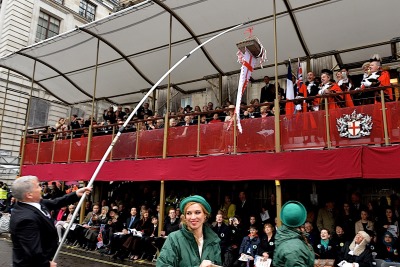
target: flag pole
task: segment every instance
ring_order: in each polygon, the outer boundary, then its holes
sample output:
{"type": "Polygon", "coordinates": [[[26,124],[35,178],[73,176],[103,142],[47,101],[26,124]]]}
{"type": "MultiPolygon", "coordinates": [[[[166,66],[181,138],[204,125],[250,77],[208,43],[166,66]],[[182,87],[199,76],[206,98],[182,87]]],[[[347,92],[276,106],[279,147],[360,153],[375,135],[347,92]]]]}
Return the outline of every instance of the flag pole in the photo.
{"type": "MultiPolygon", "coordinates": [[[[250,22],[244,22],[228,29],[212,37],[199,45],[192,50],[186,55],[184,56],[163,75],[152,87],[146,94],[131,113],[124,123],[119,129],[117,134],[103,156],[101,160],[95,170],[87,186],[88,187],[92,187],[93,184],[105,161],[124,130],[127,125],[134,115],[144,102],[160,83],[177,67],[184,61],[188,58],[196,51],[208,43],[217,38],[246,24],[250,22]]],[[[63,244],[65,241],[70,229],[72,223],[67,226],[62,239],[53,258],[53,261],[56,261],[63,244]]],[[[71,222],[74,221],[84,200],[85,200],[86,194],[83,194],[78,203],[71,219],[71,222]]]]}

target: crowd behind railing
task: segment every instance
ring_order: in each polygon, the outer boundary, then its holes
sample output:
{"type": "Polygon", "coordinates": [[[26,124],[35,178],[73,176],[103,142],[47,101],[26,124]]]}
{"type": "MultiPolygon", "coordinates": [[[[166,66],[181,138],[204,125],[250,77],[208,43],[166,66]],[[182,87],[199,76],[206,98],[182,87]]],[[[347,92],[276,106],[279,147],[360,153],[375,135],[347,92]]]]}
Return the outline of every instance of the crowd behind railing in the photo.
{"type": "MultiPolygon", "coordinates": [[[[104,111],[102,118],[98,121],[90,116],[86,119],[73,115],[69,118],[60,118],[54,127],[48,126],[37,127],[28,129],[28,136],[39,138],[42,142],[72,138],[87,137],[89,132],[89,127],[92,123],[93,129],[93,136],[108,135],[115,134],[128,116],[133,109],[125,108],[125,111],[121,112],[123,106],[119,106],[115,112],[113,106],[104,111]]],[[[222,107],[218,106],[213,110],[214,103],[210,102],[200,110],[200,106],[195,106],[194,111],[191,106],[181,107],[175,112],[169,112],[169,127],[188,126],[202,124],[210,124],[224,122],[232,122],[234,117],[235,107],[230,101],[226,101],[222,107]]],[[[160,129],[165,127],[164,117],[146,107],[149,103],[145,103],[139,111],[143,114],[139,115],[134,115],[132,120],[124,130],[124,132],[132,132],[160,129]]],[[[260,103],[259,99],[252,99],[249,106],[242,101],[240,111],[240,120],[246,119],[263,118],[274,116],[275,112],[275,108],[273,102],[266,102],[260,103]]],[[[378,87],[366,90],[362,94],[356,91],[344,94],[340,93],[336,94],[346,96],[351,99],[357,99],[358,102],[346,100],[339,100],[334,104],[341,108],[373,104],[381,105],[380,102],[376,103],[376,97],[372,95],[387,87],[378,87]]],[[[314,103],[312,112],[324,110],[323,96],[306,97],[308,98],[299,97],[294,100],[280,100],[280,115],[289,115],[285,109],[286,103],[293,102],[295,106],[303,105],[307,100],[307,105],[314,103]]],[[[294,111],[293,115],[301,113],[294,111]]],[[[391,86],[390,88],[397,88],[397,86],[391,86]]],[[[387,102],[391,102],[388,97],[387,102]]]]}
{"type": "MultiPolygon", "coordinates": [[[[287,94],[278,84],[279,116],[280,129],[275,129],[275,116],[278,110],[274,105],[276,94],[275,85],[271,84],[268,75],[264,77],[265,86],[260,89],[260,98],[252,99],[249,104],[241,102],[240,111],[240,119],[243,130],[240,134],[234,130],[239,121],[235,119],[235,106],[228,100],[220,106],[214,107],[214,103],[210,102],[202,107],[196,105],[193,109],[190,105],[168,113],[168,126],[167,137],[163,139],[165,123],[165,116],[150,109],[148,103],[144,103],[123,130],[123,134],[110,155],[110,160],[119,159],[159,157],[163,155],[164,139],[168,142],[167,156],[184,156],[276,151],[278,142],[274,137],[275,130],[280,132],[280,151],[313,148],[327,148],[360,145],[388,145],[400,142],[400,134],[396,129],[400,121],[400,117],[396,111],[398,107],[399,85],[391,85],[389,72],[380,67],[380,62],[374,59],[364,65],[364,78],[358,85],[353,82],[346,69],[342,69],[336,73],[336,81],[331,70],[323,69],[319,78],[312,72],[307,73],[305,81],[301,82],[294,80],[294,99],[286,99],[287,94]],[[345,131],[350,127],[343,118],[339,122],[340,116],[353,114],[353,112],[363,115],[368,114],[371,121],[368,125],[360,124],[362,131],[359,137],[346,138],[342,136],[356,133],[356,129],[345,131]]],[[[75,115],[68,119],[60,118],[53,128],[49,126],[29,129],[23,152],[27,151],[23,160],[24,164],[89,161],[100,159],[105,150],[105,144],[110,142],[132,111],[130,107],[119,106],[115,111],[113,107],[106,109],[98,120],[90,116],[85,120],[75,115]],[[110,139],[102,136],[109,135],[110,139]],[[52,144],[45,143],[53,140],[52,144]]]]}
{"type": "MultiPolygon", "coordinates": [[[[143,260],[154,261],[170,232],[181,230],[180,217],[183,213],[179,209],[180,201],[190,193],[177,194],[174,190],[168,192],[165,202],[165,219],[163,223],[163,231],[158,231],[160,214],[159,195],[156,190],[151,191],[150,187],[144,186],[136,189],[134,194],[125,195],[114,192],[110,198],[97,203],[86,202],[84,220],[70,221],[75,204],[52,211],[52,219],[57,229],[60,241],[66,224],[73,224],[66,240],[66,245],[109,256],[111,260],[143,260]]],[[[345,200],[326,198],[323,203],[304,203],[307,210],[307,220],[299,229],[315,253],[317,259],[334,259],[336,264],[344,260],[364,266],[370,266],[375,258],[390,262],[400,261],[398,237],[399,233],[400,199],[396,192],[362,204],[360,192],[354,192],[345,200]],[[355,258],[348,255],[349,249],[357,253],[355,258]],[[354,251],[354,246],[360,248],[354,251]],[[363,253],[363,257],[358,257],[363,253]]],[[[277,209],[275,195],[271,194],[265,202],[256,201],[247,196],[246,192],[241,190],[237,195],[228,194],[218,201],[211,193],[202,194],[212,207],[212,214],[208,220],[209,224],[221,240],[220,243],[223,266],[246,266],[247,263],[239,260],[242,254],[252,257],[260,256],[266,260],[274,257],[277,209]]],[[[60,184],[55,182],[49,184],[45,181],[42,185],[42,198],[55,198],[65,194],[60,188],[60,184]]],[[[2,212],[11,214],[15,200],[10,193],[4,204],[7,208],[2,212]]],[[[72,185],[67,191],[76,190],[72,185]]]]}

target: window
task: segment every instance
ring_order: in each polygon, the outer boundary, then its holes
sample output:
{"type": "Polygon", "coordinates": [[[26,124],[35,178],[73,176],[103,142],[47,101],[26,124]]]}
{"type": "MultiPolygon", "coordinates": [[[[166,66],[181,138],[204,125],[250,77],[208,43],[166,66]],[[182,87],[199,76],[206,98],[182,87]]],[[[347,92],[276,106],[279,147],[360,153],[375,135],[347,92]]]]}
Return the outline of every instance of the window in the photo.
{"type": "Polygon", "coordinates": [[[88,19],[90,21],[94,21],[95,19],[96,6],[87,0],[81,0],[79,8],[79,14],[84,17],[88,19]]]}
{"type": "Polygon", "coordinates": [[[59,34],[60,24],[60,20],[57,19],[41,11],[40,11],[36,36],[36,40],[39,41],[44,40],[57,35],[59,34]]]}
{"type": "Polygon", "coordinates": [[[53,1],[62,5],[63,5],[63,0],[53,0],[53,1]]]}
{"type": "Polygon", "coordinates": [[[85,113],[85,111],[79,108],[73,107],[72,106],[71,114],[73,115],[77,115],[79,117],[84,117],[85,113]]]}
{"type": "Polygon", "coordinates": [[[31,98],[31,102],[29,112],[28,126],[31,127],[35,127],[42,126],[46,125],[47,122],[50,103],[44,100],[37,98],[32,97],[34,98],[31,98]]]}

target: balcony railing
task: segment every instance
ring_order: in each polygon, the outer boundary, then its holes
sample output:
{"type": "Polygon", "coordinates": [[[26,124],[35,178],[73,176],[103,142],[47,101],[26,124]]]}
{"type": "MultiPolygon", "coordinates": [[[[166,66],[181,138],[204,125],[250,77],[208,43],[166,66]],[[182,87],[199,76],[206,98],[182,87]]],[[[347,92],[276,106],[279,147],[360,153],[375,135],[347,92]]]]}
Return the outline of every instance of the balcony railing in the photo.
{"type": "MultiPolygon", "coordinates": [[[[342,147],[366,145],[387,145],[400,142],[400,102],[394,101],[358,106],[350,108],[330,109],[295,114],[290,118],[283,115],[279,119],[280,126],[279,133],[282,152],[300,149],[326,149],[342,147]],[[349,138],[340,136],[338,120],[346,115],[350,116],[353,112],[370,116],[372,128],[368,131],[364,129],[367,134],[358,138],[349,138]]],[[[275,152],[275,119],[273,115],[263,118],[244,119],[240,121],[244,132],[234,131],[236,121],[232,122],[221,122],[209,124],[200,124],[189,126],[169,127],[167,133],[167,157],[194,156],[262,152],[275,152]]],[[[25,142],[23,161],[23,165],[39,164],[85,162],[100,160],[109,146],[118,130],[118,125],[112,125],[105,131],[103,126],[93,126],[91,132],[88,128],[75,131],[69,131],[53,133],[27,134],[25,142]]],[[[154,158],[159,158],[163,157],[164,129],[146,130],[138,130],[143,121],[132,122],[132,127],[125,130],[114,147],[108,160],[120,160],[154,158]]],[[[350,119],[341,120],[341,125],[347,127],[347,131],[352,131],[349,137],[354,137],[366,122],[359,118],[357,121],[350,119]]],[[[327,102],[326,98],[321,100],[327,102]]]]}

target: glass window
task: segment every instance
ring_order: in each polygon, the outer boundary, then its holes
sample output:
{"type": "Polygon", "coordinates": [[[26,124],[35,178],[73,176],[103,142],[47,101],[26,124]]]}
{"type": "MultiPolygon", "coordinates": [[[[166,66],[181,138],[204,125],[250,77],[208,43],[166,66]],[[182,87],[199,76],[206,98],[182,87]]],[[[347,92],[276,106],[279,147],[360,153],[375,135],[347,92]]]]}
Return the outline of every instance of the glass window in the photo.
{"type": "Polygon", "coordinates": [[[58,3],[62,5],[63,4],[63,0],[53,0],[53,1],[58,3]]]}
{"type": "Polygon", "coordinates": [[[37,30],[36,37],[37,41],[39,41],[44,40],[57,35],[59,34],[60,24],[60,20],[56,19],[57,18],[52,17],[46,13],[40,11],[37,30]]]}
{"type": "Polygon", "coordinates": [[[90,21],[94,21],[95,19],[96,7],[94,4],[87,0],[81,0],[79,8],[79,14],[84,17],[88,19],[90,21]]]}
{"type": "Polygon", "coordinates": [[[50,104],[49,102],[38,98],[32,97],[29,112],[28,126],[31,127],[35,127],[42,126],[46,125],[48,117],[48,115],[50,104]]]}

